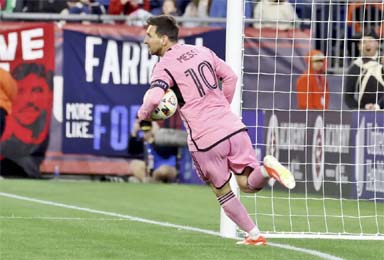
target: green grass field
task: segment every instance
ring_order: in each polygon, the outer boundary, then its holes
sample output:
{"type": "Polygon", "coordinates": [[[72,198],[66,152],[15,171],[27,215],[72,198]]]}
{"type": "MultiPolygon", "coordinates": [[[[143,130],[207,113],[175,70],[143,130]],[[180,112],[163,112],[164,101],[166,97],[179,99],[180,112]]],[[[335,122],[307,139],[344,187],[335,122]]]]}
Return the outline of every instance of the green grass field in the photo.
{"type": "MultiPolygon", "coordinates": [[[[72,260],[91,259],[216,259],[382,259],[384,252],[384,241],[364,241],[313,239],[268,239],[270,245],[261,247],[249,247],[236,245],[235,240],[222,238],[208,231],[219,231],[219,207],[213,194],[206,186],[144,184],[108,183],[77,181],[1,180],[0,185],[0,260],[55,260],[68,259],[72,260]],[[22,198],[6,197],[4,193],[22,196],[22,198]],[[139,221],[130,220],[128,216],[137,217],[139,221]],[[191,231],[189,227],[200,228],[196,231],[191,231]],[[145,222],[148,220],[157,221],[152,223],[145,222]],[[31,201],[27,198],[41,201],[31,201]]],[[[267,196],[269,191],[261,191],[259,200],[246,202],[249,210],[254,213],[255,204],[261,214],[260,228],[271,229],[271,222],[267,213],[271,211],[271,199],[263,198],[263,194],[267,196]]],[[[278,213],[287,213],[287,200],[277,199],[273,203],[273,212],[278,213]]],[[[302,225],[308,229],[307,220],[300,217],[293,217],[294,227],[302,225]]],[[[326,206],[330,215],[338,215],[338,202],[326,206]]],[[[292,206],[295,210],[305,214],[307,210],[300,200],[292,206]]],[[[311,231],[324,230],[321,218],[317,227],[316,222],[310,227],[311,231]]],[[[372,206],[363,204],[363,212],[372,215],[372,206]]],[[[283,229],[288,227],[277,217],[274,222],[283,229]]],[[[347,212],[355,210],[346,201],[343,206],[347,212]]],[[[331,228],[337,230],[338,217],[331,228]]],[[[311,206],[311,212],[320,211],[316,206],[311,206]]],[[[384,211],[382,204],[375,210],[384,211]]],[[[318,203],[320,208],[324,207],[323,203],[318,203]]],[[[380,219],[381,229],[384,220],[380,219]]],[[[354,222],[345,224],[354,226],[354,222]]]]}

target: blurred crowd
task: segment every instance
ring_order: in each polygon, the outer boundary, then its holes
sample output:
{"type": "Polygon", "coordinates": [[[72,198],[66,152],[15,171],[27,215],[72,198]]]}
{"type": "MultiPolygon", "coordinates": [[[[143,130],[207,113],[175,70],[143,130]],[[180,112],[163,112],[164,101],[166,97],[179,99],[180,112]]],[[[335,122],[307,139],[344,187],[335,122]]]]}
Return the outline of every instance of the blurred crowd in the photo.
{"type": "MultiPolygon", "coordinates": [[[[225,26],[225,23],[212,23],[208,24],[198,20],[200,18],[222,18],[226,17],[227,7],[227,0],[0,0],[0,10],[17,13],[23,12],[32,13],[51,13],[74,14],[94,14],[99,15],[104,14],[129,16],[140,20],[144,20],[151,15],[167,14],[187,18],[198,18],[181,24],[182,26],[189,27],[210,25],[219,26],[225,26]]],[[[307,25],[315,17],[318,19],[328,19],[323,17],[316,17],[314,0],[254,0],[250,1],[246,0],[244,10],[246,18],[254,19],[249,25],[256,28],[265,27],[283,29],[300,28],[307,25]],[[303,25],[302,21],[307,21],[308,23],[303,25]]],[[[359,32],[366,24],[370,27],[379,27],[382,29],[383,2],[379,0],[363,1],[355,0],[357,1],[341,1],[337,3],[328,3],[329,6],[334,5],[339,5],[343,7],[344,14],[337,15],[344,19],[347,18],[347,22],[354,31],[359,32]]]]}
{"type": "MultiPolygon", "coordinates": [[[[227,7],[227,0],[0,0],[0,9],[7,12],[50,13],[75,14],[96,14],[125,15],[133,17],[144,18],[151,15],[168,14],[181,17],[190,18],[226,17],[227,7]]],[[[311,9],[309,4],[304,6],[310,7],[302,9],[303,5],[296,5],[296,0],[262,0],[258,1],[245,1],[245,16],[248,18],[253,18],[257,20],[253,25],[254,27],[267,26],[276,26],[282,29],[296,27],[299,20],[299,16],[302,18],[310,18],[311,9]],[[300,9],[297,14],[294,5],[300,9]]],[[[208,24],[197,21],[183,23],[182,25],[188,27],[203,26],[208,24]]],[[[226,24],[212,23],[212,25],[224,26],[226,24]]],[[[301,0],[301,2],[308,2],[310,0],[301,0]]]]}
{"type": "MultiPolygon", "coordinates": [[[[327,78],[323,75],[327,73],[327,55],[330,66],[336,67],[338,59],[333,58],[346,56],[352,59],[347,64],[351,63],[357,67],[356,71],[347,73],[360,76],[367,74],[367,79],[371,78],[363,87],[355,87],[356,77],[346,77],[348,88],[346,96],[346,104],[351,108],[384,109],[384,94],[381,88],[384,84],[383,78],[384,70],[383,66],[384,58],[381,45],[384,33],[384,22],[383,18],[384,2],[379,0],[325,2],[312,0],[245,0],[244,12],[246,18],[252,18],[247,25],[256,28],[272,28],[280,30],[287,30],[295,28],[306,28],[314,23],[313,34],[316,39],[315,44],[319,52],[310,52],[306,58],[308,66],[297,82],[298,108],[305,109],[328,109],[329,101],[329,90],[327,78]],[[367,89],[368,82],[374,87],[368,87],[372,93],[371,95],[357,94],[367,89]],[[349,39],[343,44],[335,44],[340,37],[349,39]],[[322,3],[320,10],[325,12],[319,14],[315,2],[322,3]],[[349,25],[343,28],[341,24],[349,25]],[[333,33],[338,34],[332,38],[333,33]],[[320,45],[325,42],[326,46],[320,45]]],[[[211,26],[225,26],[225,23],[208,23],[206,18],[226,17],[227,11],[227,0],[0,0],[0,9],[10,12],[81,14],[104,14],[124,16],[132,18],[126,20],[126,24],[142,26],[149,16],[163,14],[186,18],[197,18],[184,20],[179,24],[184,27],[211,26]]]]}

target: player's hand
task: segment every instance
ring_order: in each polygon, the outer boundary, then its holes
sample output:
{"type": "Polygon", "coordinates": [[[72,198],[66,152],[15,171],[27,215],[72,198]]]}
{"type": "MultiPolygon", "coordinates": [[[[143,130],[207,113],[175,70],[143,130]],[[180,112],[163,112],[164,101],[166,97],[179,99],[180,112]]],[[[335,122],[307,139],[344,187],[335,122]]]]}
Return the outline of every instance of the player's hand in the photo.
{"type": "Polygon", "coordinates": [[[365,107],[366,110],[380,110],[380,106],[378,104],[370,103],[368,104],[366,104],[365,107]]]}

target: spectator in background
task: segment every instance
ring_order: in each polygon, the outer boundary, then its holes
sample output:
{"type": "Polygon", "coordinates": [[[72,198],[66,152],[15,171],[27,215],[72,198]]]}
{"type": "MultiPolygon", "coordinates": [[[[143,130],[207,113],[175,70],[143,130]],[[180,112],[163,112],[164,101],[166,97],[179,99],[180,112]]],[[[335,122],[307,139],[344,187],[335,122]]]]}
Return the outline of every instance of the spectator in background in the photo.
{"type": "Polygon", "coordinates": [[[149,0],[110,0],[109,8],[107,13],[114,15],[129,15],[127,16],[134,19],[126,21],[128,25],[138,26],[142,26],[145,24],[145,20],[152,14],[149,12],[150,4],[149,0]]]}
{"type": "Polygon", "coordinates": [[[139,7],[139,8],[132,12],[127,16],[130,18],[132,18],[132,20],[127,20],[126,23],[127,25],[136,26],[145,26],[145,22],[152,14],[143,8],[141,7],[139,7]]]}
{"type": "Polygon", "coordinates": [[[39,13],[59,13],[66,8],[67,8],[67,0],[48,0],[50,1],[44,0],[16,0],[16,6],[14,12],[25,12],[32,13],[30,12],[39,13]]]}
{"type": "Polygon", "coordinates": [[[98,3],[102,6],[103,6],[106,11],[107,11],[109,6],[110,0],[97,0],[98,3]]]}
{"type": "Polygon", "coordinates": [[[367,30],[368,31],[374,30],[379,35],[384,32],[383,27],[384,26],[383,15],[384,3],[364,1],[365,2],[354,2],[349,4],[347,13],[348,17],[347,18],[348,24],[352,26],[354,33],[360,33],[367,30]]]}
{"type": "MultiPolygon", "coordinates": [[[[208,17],[208,14],[209,0],[192,0],[187,6],[183,15],[183,17],[188,18],[204,18],[208,17]]],[[[197,22],[184,22],[182,25],[185,27],[189,27],[206,26],[206,24],[205,23],[197,22]]]]}
{"type": "Polygon", "coordinates": [[[97,0],[89,0],[89,9],[91,14],[102,15],[107,13],[107,9],[108,9],[104,4],[97,0]]]}
{"type": "Polygon", "coordinates": [[[68,7],[67,10],[68,14],[90,14],[90,10],[89,1],[87,0],[68,0],[67,3],[68,7]]]}
{"type": "Polygon", "coordinates": [[[153,15],[157,15],[161,14],[162,10],[162,6],[163,0],[150,0],[150,11],[153,15]]]}
{"type": "Polygon", "coordinates": [[[298,27],[299,23],[299,19],[294,8],[291,3],[285,0],[262,0],[254,7],[254,18],[256,21],[253,25],[254,28],[272,28],[281,30],[285,30],[294,28],[298,27]]]}
{"type": "MultiPolygon", "coordinates": [[[[366,31],[375,31],[377,35],[384,35],[384,24],[383,15],[384,3],[373,2],[369,3],[369,1],[362,1],[358,2],[353,2],[348,5],[347,14],[347,24],[349,25],[348,36],[360,34],[366,31]]],[[[354,59],[354,58],[358,57],[358,49],[354,44],[353,39],[348,39],[347,45],[347,49],[350,57],[354,59]]]]}
{"type": "Polygon", "coordinates": [[[16,5],[15,1],[13,0],[0,0],[0,11],[11,12],[13,11],[16,5]]]}
{"type": "MultiPolygon", "coordinates": [[[[158,15],[162,14],[163,11],[162,8],[164,1],[165,0],[150,0],[150,12],[154,15],[158,15]]],[[[175,4],[179,14],[183,14],[187,5],[190,3],[190,0],[175,0],[175,4]]]]}
{"type": "MultiPolygon", "coordinates": [[[[220,17],[225,18],[227,15],[227,0],[211,0],[211,2],[209,8],[209,16],[212,17],[220,17]]],[[[252,18],[252,3],[246,0],[245,5],[245,17],[248,18],[252,18]]],[[[211,23],[210,25],[212,26],[216,26],[225,27],[227,23],[211,23]]]]}
{"type": "Polygon", "coordinates": [[[308,66],[307,71],[298,78],[296,83],[297,99],[298,109],[328,109],[329,103],[329,90],[327,78],[325,77],[324,73],[326,70],[326,59],[324,55],[321,51],[317,50],[311,50],[306,59],[308,66]]]}
{"type": "Polygon", "coordinates": [[[175,0],[165,0],[163,1],[162,10],[162,14],[167,15],[178,16],[180,15],[178,10],[176,4],[175,0]]]}
{"type": "Polygon", "coordinates": [[[350,109],[364,109],[371,110],[384,109],[384,69],[379,56],[379,46],[378,37],[374,31],[366,31],[359,37],[360,41],[358,47],[361,55],[352,64],[346,74],[345,85],[345,91],[344,95],[346,104],[350,109]]]}
{"type": "MultiPolygon", "coordinates": [[[[17,93],[17,83],[8,71],[5,70],[0,67],[0,141],[1,139],[4,131],[6,127],[6,119],[9,114],[11,114],[12,109],[12,105],[16,97],[17,93]]],[[[0,167],[3,163],[3,159],[0,153],[0,167]]],[[[0,179],[3,179],[2,174],[2,168],[0,171],[0,179]]],[[[1,148],[0,151],[1,153],[1,148]]]]}
{"type": "Polygon", "coordinates": [[[0,69],[0,140],[6,126],[6,117],[11,113],[13,101],[14,101],[17,94],[17,83],[14,79],[9,72],[1,68],[0,69]]]}
{"type": "MultiPolygon", "coordinates": [[[[67,8],[65,8],[59,13],[63,15],[74,14],[84,15],[95,14],[99,15],[107,13],[104,7],[104,6],[100,4],[97,0],[67,0],[66,5],[67,3],[67,8]]],[[[87,21],[84,21],[80,19],[78,20],[71,20],[69,21],[63,20],[58,23],[59,26],[61,26],[67,22],[78,23],[88,24],[91,22],[87,21]]]]}
{"type": "Polygon", "coordinates": [[[144,156],[144,160],[135,159],[130,162],[130,173],[134,176],[130,178],[130,181],[135,180],[142,182],[162,182],[166,183],[175,182],[177,177],[176,163],[176,159],[178,151],[177,147],[162,146],[156,145],[154,135],[154,133],[160,128],[156,122],[141,120],[136,119],[133,129],[130,135],[129,144],[129,154],[136,156],[144,156]],[[142,133],[142,137],[140,136],[140,132],[142,133]]]}
{"type": "Polygon", "coordinates": [[[150,9],[149,0],[110,0],[109,6],[108,9],[108,13],[112,15],[119,15],[123,14],[128,15],[137,10],[141,8],[147,11],[151,10],[150,9]]]}

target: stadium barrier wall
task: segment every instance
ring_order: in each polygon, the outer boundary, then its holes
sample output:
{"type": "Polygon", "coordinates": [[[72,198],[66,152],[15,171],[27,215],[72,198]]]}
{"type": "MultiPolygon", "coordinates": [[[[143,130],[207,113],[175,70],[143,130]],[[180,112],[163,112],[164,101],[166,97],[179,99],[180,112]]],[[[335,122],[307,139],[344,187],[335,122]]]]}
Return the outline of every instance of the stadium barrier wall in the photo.
{"type": "MultiPolygon", "coordinates": [[[[292,112],[286,111],[255,111],[249,110],[243,112],[244,121],[249,125],[249,133],[253,142],[256,146],[256,151],[260,159],[266,154],[271,154],[278,158],[284,165],[288,165],[294,174],[298,184],[292,192],[317,194],[337,198],[361,199],[384,202],[384,119],[383,112],[363,111],[296,111],[292,112]]],[[[270,188],[279,189],[282,187],[270,182],[270,188]]]]}

